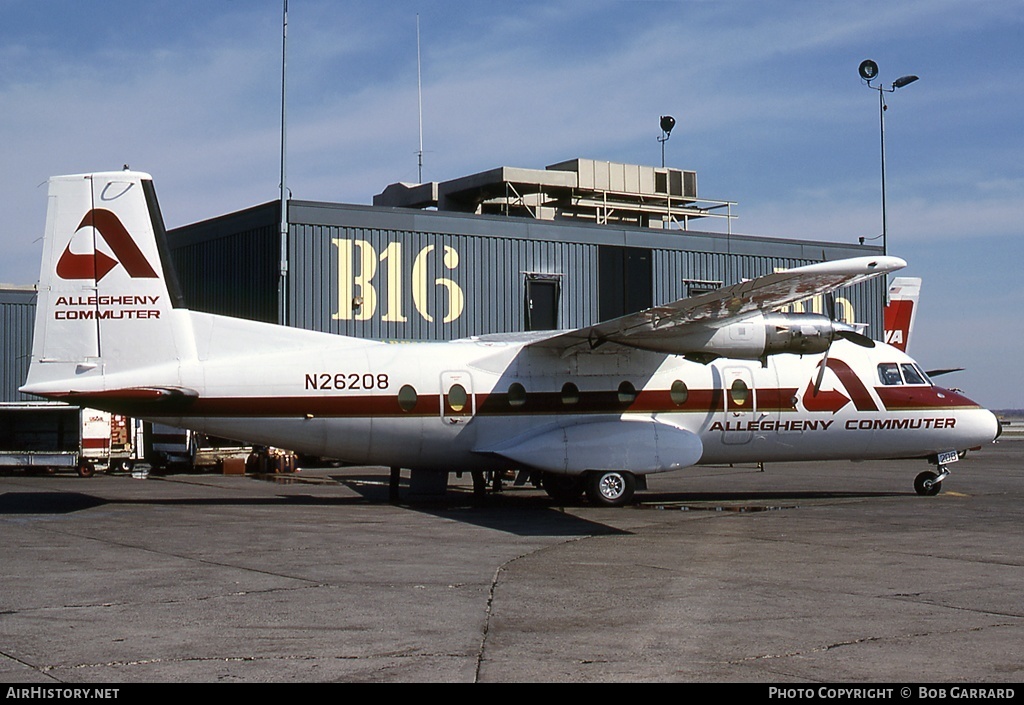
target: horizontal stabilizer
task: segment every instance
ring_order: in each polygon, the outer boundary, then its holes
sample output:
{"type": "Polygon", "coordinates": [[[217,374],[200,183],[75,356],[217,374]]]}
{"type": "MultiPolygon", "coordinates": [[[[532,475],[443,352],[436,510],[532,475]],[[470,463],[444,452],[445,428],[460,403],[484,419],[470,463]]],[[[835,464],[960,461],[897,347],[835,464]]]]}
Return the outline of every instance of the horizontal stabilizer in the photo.
{"type": "Polygon", "coordinates": [[[956,372],[962,371],[966,368],[959,367],[955,368],[944,368],[940,369],[928,370],[926,372],[927,375],[932,378],[956,372]]]}

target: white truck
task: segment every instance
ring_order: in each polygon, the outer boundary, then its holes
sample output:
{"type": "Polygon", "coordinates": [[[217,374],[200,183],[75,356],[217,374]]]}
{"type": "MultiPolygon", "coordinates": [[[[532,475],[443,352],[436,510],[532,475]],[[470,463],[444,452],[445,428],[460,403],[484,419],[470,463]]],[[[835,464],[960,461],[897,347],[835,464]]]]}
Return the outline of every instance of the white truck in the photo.
{"type": "Polygon", "coordinates": [[[34,469],[48,471],[73,470],[83,477],[90,477],[99,469],[110,471],[132,471],[136,464],[143,460],[144,446],[143,426],[141,421],[125,416],[53,402],[12,402],[0,404],[0,467],[34,469]]]}

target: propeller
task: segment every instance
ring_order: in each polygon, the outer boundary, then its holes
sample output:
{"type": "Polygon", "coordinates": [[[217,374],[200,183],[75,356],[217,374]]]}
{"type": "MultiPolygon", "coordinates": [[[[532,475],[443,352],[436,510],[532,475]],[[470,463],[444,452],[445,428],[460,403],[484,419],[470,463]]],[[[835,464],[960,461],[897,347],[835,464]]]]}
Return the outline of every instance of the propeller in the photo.
{"type": "MultiPolygon", "coordinates": [[[[825,294],[824,301],[826,309],[826,315],[831,323],[833,340],[841,338],[862,347],[869,348],[875,348],[875,341],[859,332],[851,326],[838,320],[836,313],[836,303],[834,291],[830,291],[825,294]]],[[[823,381],[824,374],[827,367],[828,357],[831,346],[830,344],[823,355],[813,389],[812,396],[817,396],[823,381]]],[[[823,248],[822,253],[822,262],[828,261],[826,254],[823,248]]]]}
{"type": "MultiPolygon", "coordinates": [[[[832,331],[834,338],[841,338],[862,347],[869,348],[875,348],[875,341],[859,332],[851,326],[837,320],[835,298],[834,292],[829,291],[825,296],[826,313],[832,325],[832,331]]],[[[813,389],[812,396],[817,396],[823,381],[824,374],[827,367],[828,357],[831,346],[825,350],[821,361],[813,389]]]]}

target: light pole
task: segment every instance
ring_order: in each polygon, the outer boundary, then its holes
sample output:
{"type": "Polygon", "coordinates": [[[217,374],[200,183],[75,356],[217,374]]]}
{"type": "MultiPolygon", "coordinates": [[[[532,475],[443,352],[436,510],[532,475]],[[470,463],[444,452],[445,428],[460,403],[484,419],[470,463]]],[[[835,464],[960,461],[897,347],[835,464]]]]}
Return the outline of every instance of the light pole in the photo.
{"type": "Polygon", "coordinates": [[[883,255],[887,254],[886,188],[885,183],[885,147],[884,114],[887,108],[884,99],[884,93],[890,93],[920,79],[915,75],[906,75],[897,79],[886,89],[882,83],[876,86],[871,83],[878,75],[878,64],[871,59],[862,61],[858,70],[861,78],[868,87],[877,91],[879,96],[880,143],[881,155],[881,177],[882,237],[883,255]]]}
{"type": "Polygon", "coordinates": [[[663,134],[657,138],[661,146],[661,166],[665,168],[665,143],[670,137],[671,132],[676,123],[674,117],[666,115],[660,117],[660,127],[663,134]]]}

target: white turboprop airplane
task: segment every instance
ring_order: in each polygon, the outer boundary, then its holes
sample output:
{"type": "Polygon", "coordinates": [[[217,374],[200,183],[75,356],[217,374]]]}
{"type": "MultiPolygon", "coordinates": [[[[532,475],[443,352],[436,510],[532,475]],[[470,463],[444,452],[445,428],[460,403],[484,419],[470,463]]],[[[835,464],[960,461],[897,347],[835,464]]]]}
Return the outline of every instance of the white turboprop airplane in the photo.
{"type": "Polygon", "coordinates": [[[794,268],[578,330],[501,334],[454,341],[396,345],[188,311],[175,296],[163,224],[150,175],[127,171],[51,178],[32,360],[24,392],[229,437],[357,463],[427,471],[528,469],[541,472],[545,489],[560,502],[578,499],[584,492],[593,503],[612,506],[628,503],[647,474],[682,469],[696,464],[839,459],[927,458],[939,468],[919,474],[914,485],[920,494],[935,494],[960,453],[993,440],[1000,431],[995,415],[959,394],[934,386],[911,357],[818,314],[774,314],[773,309],[899,269],[906,263],[895,257],[863,257],[794,268]]]}

